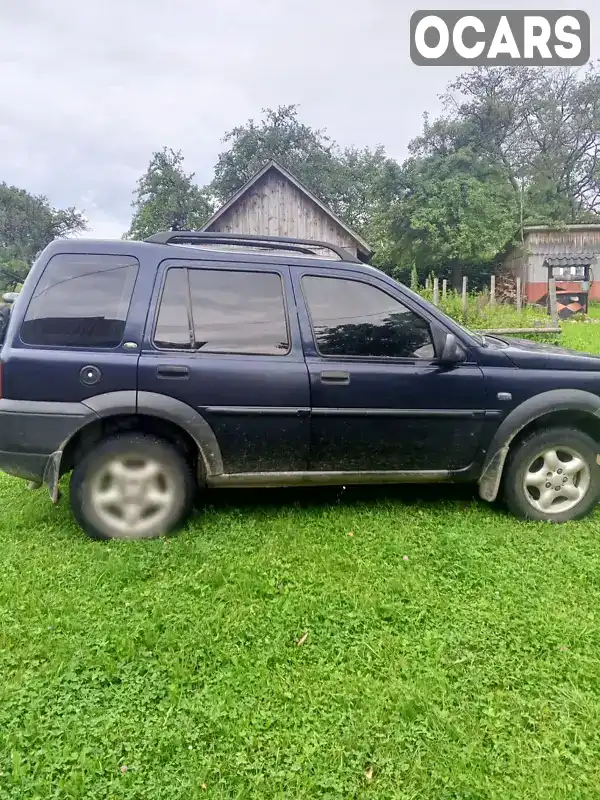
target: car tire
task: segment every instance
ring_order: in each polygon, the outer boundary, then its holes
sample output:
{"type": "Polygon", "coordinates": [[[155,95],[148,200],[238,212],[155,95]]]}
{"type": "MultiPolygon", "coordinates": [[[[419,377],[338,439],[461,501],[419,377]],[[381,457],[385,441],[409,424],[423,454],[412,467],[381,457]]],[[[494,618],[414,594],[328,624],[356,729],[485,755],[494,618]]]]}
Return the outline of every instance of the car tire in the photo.
{"type": "Polygon", "coordinates": [[[176,529],[190,515],[197,487],[192,466],[176,448],[163,440],[151,435],[140,433],[117,434],[103,441],[87,453],[74,467],[70,484],[70,502],[76,520],[89,537],[95,539],[143,539],[160,537],[176,529]]]}
{"type": "Polygon", "coordinates": [[[581,518],[590,513],[600,500],[600,467],[597,460],[600,447],[591,437],[579,430],[561,427],[536,431],[523,440],[510,452],[504,476],[504,499],[511,512],[521,519],[562,523],[581,518]]]}

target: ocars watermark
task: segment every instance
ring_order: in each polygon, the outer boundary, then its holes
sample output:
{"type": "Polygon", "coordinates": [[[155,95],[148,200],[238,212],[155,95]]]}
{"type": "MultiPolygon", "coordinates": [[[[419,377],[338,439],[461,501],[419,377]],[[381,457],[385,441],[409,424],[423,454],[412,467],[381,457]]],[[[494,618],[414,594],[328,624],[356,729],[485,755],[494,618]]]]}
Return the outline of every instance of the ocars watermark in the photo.
{"type": "Polygon", "coordinates": [[[573,10],[565,11],[426,11],[416,11],[410,19],[410,53],[412,61],[418,65],[464,66],[469,65],[503,66],[514,65],[533,66],[584,65],[590,58],[590,20],[586,12],[573,10]]]}

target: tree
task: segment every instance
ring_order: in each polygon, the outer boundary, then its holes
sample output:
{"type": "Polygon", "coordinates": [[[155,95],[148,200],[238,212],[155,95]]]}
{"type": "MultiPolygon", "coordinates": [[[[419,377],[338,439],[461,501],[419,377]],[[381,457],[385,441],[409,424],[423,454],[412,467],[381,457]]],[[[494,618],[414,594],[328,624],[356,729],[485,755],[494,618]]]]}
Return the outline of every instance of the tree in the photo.
{"type": "Polygon", "coordinates": [[[378,189],[391,162],[386,156],[383,148],[341,148],[322,130],[312,128],[298,120],[298,107],[293,105],[263,110],[263,118],[257,122],[252,119],[226,133],[223,141],[230,146],[218,156],[210,192],[221,202],[225,202],[270,160],[275,160],[291,172],[346,223],[362,233],[367,233],[374,218],[379,201],[378,189]]]}
{"type": "Polygon", "coordinates": [[[224,203],[272,158],[288,169],[324,201],[329,194],[331,172],[335,169],[334,144],[323,130],[314,129],[300,122],[296,104],[263,110],[264,118],[257,123],[252,119],[226,133],[222,141],[229,145],[228,149],[219,154],[215,168],[211,189],[218,200],[224,203]]]}
{"type": "Polygon", "coordinates": [[[496,68],[482,67],[466,72],[450,85],[444,97],[447,113],[432,123],[426,118],[423,135],[411,144],[412,155],[447,155],[467,148],[503,172],[521,206],[523,222],[548,223],[590,221],[600,213],[600,75],[597,65],[592,65],[584,72],[562,69],[507,67],[496,68]]]}
{"type": "Polygon", "coordinates": [[[213,208],[205,193],[194,182],[194,173],[185,173],[183,166],[183,156],[181,152],[165,147],[153,154],[146,172],[138,181],[133,202],[134,213],[130,227],[124,238],[142,240],[161,230],[180,229],[198,230],[211,215],[213,208]]]}
{"type": "Polygon", "coordinates": [[[45,196],[33,195],[24,190],[2,182],[0,186],[0,287],[4,290],[13,289],[24,281],[32,263],[43,248],[55,239],[87,230],[87,222],[75,208],[57,209],[51,206],[45,196]]]}
{"type": "Polygon", "coordinates": [[[415,267],[421,277],[434,273],[451,276],[456,285],[461,274],[476,274],[490,269],[497,255],[512,238],[518,225],[519,211],[516,198],[501,168],[491,165],[467,148],[450,154],[408,159],[403,166],[397,198],[389,207],[388,220],[391,251],[387,253],[388,262],[395,264],[398,275],[406,279],[415,267]]]}

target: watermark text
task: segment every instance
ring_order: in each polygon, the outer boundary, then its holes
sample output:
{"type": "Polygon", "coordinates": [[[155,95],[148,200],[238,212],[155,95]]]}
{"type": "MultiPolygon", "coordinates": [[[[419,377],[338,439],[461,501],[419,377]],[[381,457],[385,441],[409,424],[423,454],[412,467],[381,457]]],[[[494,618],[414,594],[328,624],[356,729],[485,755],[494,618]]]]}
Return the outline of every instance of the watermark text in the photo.
{"type": "Polygon", "coordinates": [[[590,58],[590,21],[587,13],[580,11],[432,11],[415,11],[410,20],[410,53],[412,61],[419,65],[463,66],[468,65],[505,66],[512,65],[535,66],[584,65],[590,58]]]}

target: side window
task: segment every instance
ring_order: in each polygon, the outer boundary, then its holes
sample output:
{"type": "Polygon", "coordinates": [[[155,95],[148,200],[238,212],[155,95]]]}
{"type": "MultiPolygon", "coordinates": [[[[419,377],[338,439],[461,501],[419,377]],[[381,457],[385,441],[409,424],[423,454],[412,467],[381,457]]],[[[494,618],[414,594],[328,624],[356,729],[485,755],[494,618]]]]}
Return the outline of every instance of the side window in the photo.
{"type": "Polygon", "coordinates": [[[426,321],[400,302],[378,288],[359,281],[341,278],[317,277],[304,277],[302,283],[317,348],[321,355],[389,358],[434,359],[435,353],[429,326],[426,321]]]}
{"type": "Polygon", "coordinates": [[[159,312],[154,342],[159,348],[192,349],[204,352],[272,355],[283,354],[290,350],[282,282],[279,274],[238,270],[172,269],[168,270],[159,312]]]}
{"type": "Polygon", "coordinates": [[[188,293],[187,270],[180,268],[169,268],[167,274],[161,299],[154,339],[154,344],[161,349],[191,349],[191,323],[188,317],[188,293]]]}
{"type": "Polygon", "coordinates": [[[138,268],[138,260],[129,256],[62,254],[53,257],[48,264],[29,303],[20,332],[20,338],[25,344],[81,348],[114,348],[120,345],[124,336],[125,326],[138,268]]]}

